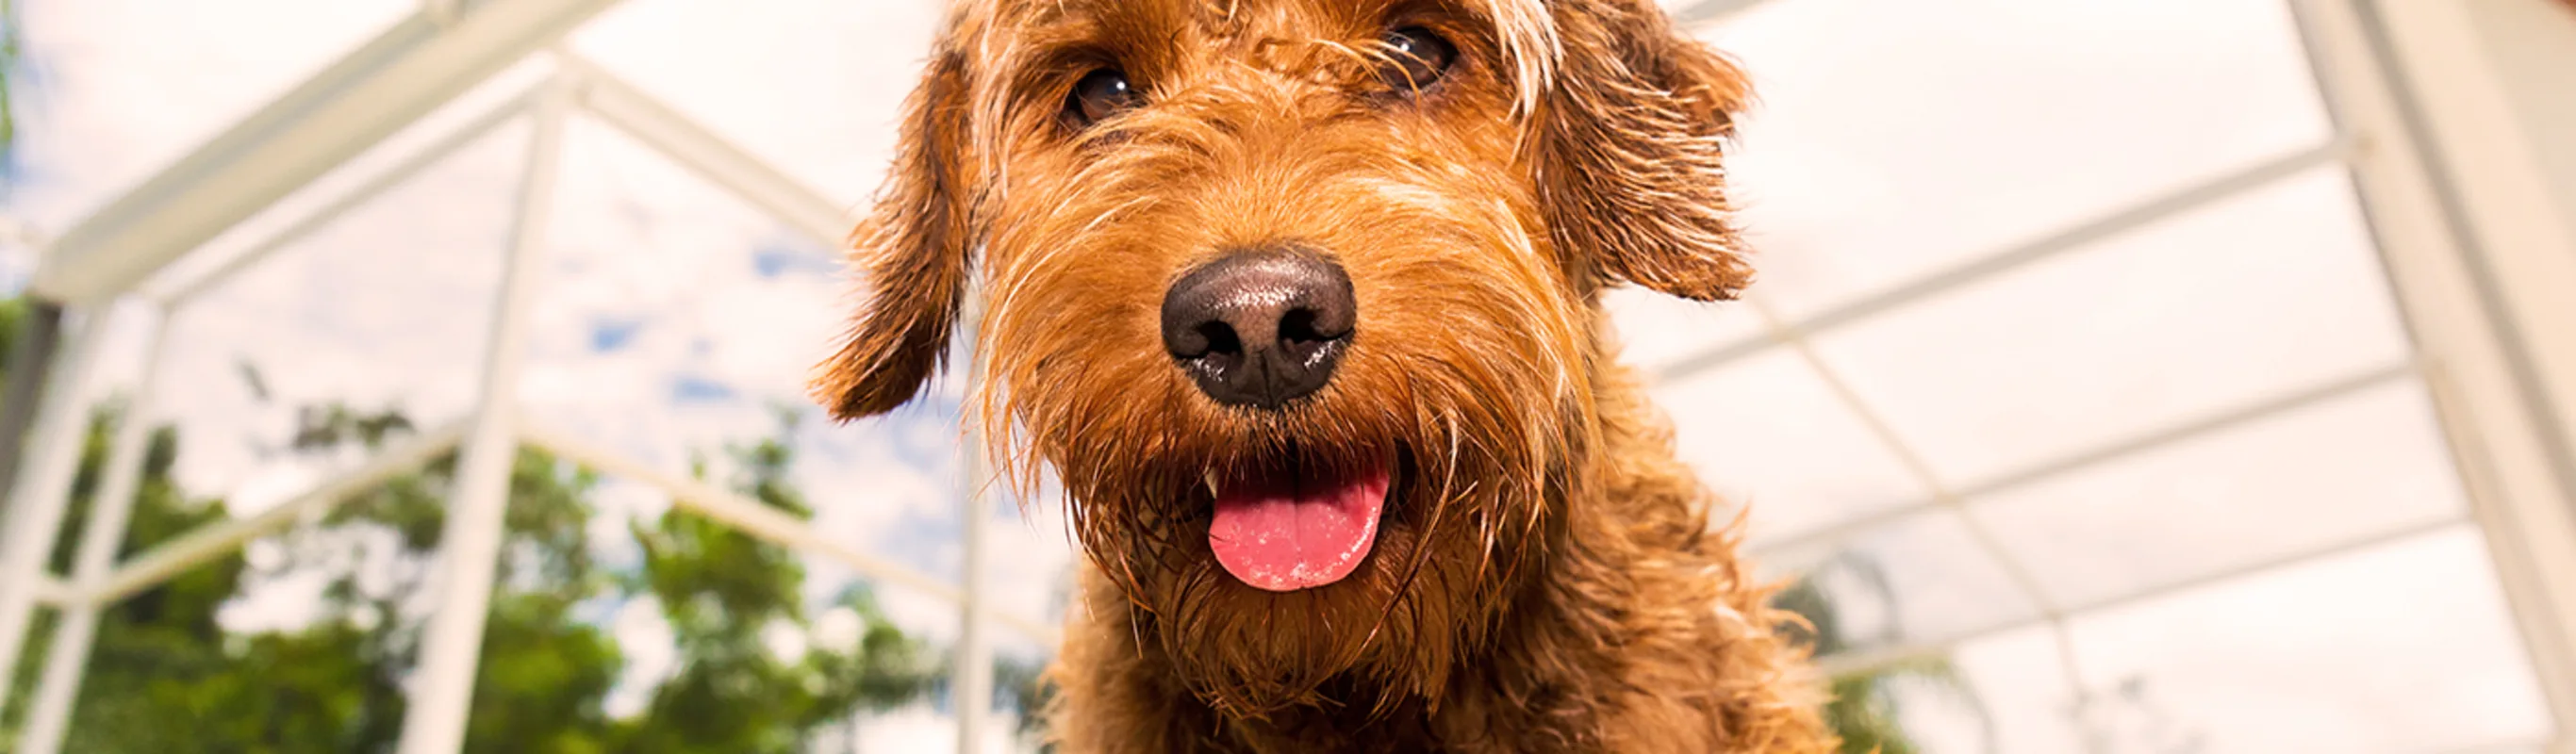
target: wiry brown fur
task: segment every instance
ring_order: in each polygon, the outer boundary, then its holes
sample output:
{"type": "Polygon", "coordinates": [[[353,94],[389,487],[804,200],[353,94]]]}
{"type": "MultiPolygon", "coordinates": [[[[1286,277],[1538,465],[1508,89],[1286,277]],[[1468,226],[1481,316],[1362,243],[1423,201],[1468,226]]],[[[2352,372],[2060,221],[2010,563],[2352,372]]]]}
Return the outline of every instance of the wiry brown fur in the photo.
{"type": "Polygon", "coordinates": [[[1597,294],[1620,281],[1700,300],[1728,298],[1750,279],[1727,222],[1720,149],[1745,87],[1728,62],[1674,32],[1649,0],[964,0],[940,40],[909,114],[893,178],[856,245],[870,291],[850,338],[816,380],[817,396],[844,418],[880,413],[907,401],[937,367],[974,270],[982,276],[979,413],[1004,469],[1029,488],[1042,465],[1059,479],[1089,564],[1054,679],[1062,691],[1052,730],[1069,751],[1418,751],[1829,752],[1803,651],[1787,645],[1729,530],[1709,531],[1710,495],[1673,456],[1668,428],[1616,355],[1597,294]],[[1161,347],[1157,311],[1166,287],[1186,269],[1229,252],[1287,244],[1320,251],[1348,270],[1359,322],[1331,383],[1276,413],[1221,406],[1198,392],[1161,347]],[[1309,464],[1398,464],[1375,546],[1356,572],[1332,585],[1281,594],[1239,584],[1211,556],[1206,476],[1292,454],[1309,464]],[[1385,31],[1418,24],[1458,46],[1457,66],[1417,95],[1386,79],[1385,31]],[[1125,70],[1147,104],[1083,128],[1058,117],[1071,83],[1101,66],[1125,70]]]}

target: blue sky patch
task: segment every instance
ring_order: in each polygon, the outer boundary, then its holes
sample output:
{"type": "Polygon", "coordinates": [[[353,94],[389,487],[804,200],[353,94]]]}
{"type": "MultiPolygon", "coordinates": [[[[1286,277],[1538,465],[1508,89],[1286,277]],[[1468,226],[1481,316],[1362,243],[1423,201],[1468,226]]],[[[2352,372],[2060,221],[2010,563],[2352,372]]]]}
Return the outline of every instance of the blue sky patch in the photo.
{"type": "Polygon", "coordinates": [[[595,353],[605,353],[617,351],[629,345],[645,323],[640,320],[628,319],[605,319],[596,321],[592,324],[590,332],[590,348],[595,353]]]}
{"type": "Polygon", "coordinates": [[[762,246],[754,250],[751,256],[755,272],[760,278],[773,279],[791,273],[816,274],[831,274],[836,268],[831,259],[820,253],[790,245],[773,243],[762,246]]]}
{"type": "Polygon", "coordinates": [[[672,383],[671,396],[676,401],[684,403],[704,403],[730,401],[738,396],[738,391],[731,386],[724,383],[702,377],[684,375],[676,378],[672,383]]]}

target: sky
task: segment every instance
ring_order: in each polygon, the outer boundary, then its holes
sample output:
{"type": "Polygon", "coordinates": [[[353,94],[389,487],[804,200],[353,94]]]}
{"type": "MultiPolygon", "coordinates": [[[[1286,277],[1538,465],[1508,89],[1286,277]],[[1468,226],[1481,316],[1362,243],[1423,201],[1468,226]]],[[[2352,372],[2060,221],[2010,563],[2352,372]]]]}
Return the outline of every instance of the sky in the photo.
{"type": "MultiPolygon", "coordinates": [[[[1930,681],[1902,684],[1907,719],[1942,751],[2077,752],[2089,726],[2108,752],[2447,751],[2522,745],[2550,728],[2422,386],[2349,186],[2338,170],[2313,168],[2139,229],[1851,316],[1868,302],[2146,199],[2325,146],[2332,136],[2285,10],[2254,0],[1773,0],[1709,30],[1706,38],[1746,63],[1759,97],[1729,169],[1762,275],[1748,301],[1708,308],[1623,289],[1609,297],[1632,364],[1663,372],[1654,392],[1679,425],[1680,451],[1729,500],[1751,506],[1752,552],[1775,574],[1862,560],[1882,570],[1892,598],[1847,566],[1825,567],[1823,581],[1878,643],[1962,640],[1952,658],[1976,705],[1930,681]],[[1743,356],[1686,372],[1678,366],[1738,345],[1743,356]],[[2053,607],[2089,607],[2058,624],[2029,623],[2053,607]]],[[[800,476],[826,535],[944,579],[960,574],[956,386],[890,418],[834,427],[806,406],[800,383],[847,313],[832,240],[804,238],[593,119],[574,119],[547,228],[521,397],[531,419],[668,470],[686,471],[692,454],[773,430],[772,406],[796,408],[800,476]]],[[[153,396],[184,436],[182,482],[250,510],[288,498],[357,458],[300,463],[274,454],[296,404],[331,398],[402,408],[431,425],[469,411],[527,150],[527,128],[513,123],[190,300],[177,316],[153,396]]],[[[21,177],[5,209],[38,232],[57,231],[410,9],[399,0],[31,0],[21,177]]],[[[837,207],[860,208],[875,185],[936,14],[927,0],[630,1],[579,32],[570,47],[792,176],[837,207]]],[[[175,289],[547,72],[524,65],[149,283],[175,289]]],[[[1001,609],[1043,619],[1060,614],[1062,576],[1072,560],[1055,507],[997,504],[992,582],[1001,609]]],[[[604,615],[635,659],[619,697],[632,706],[669,667],[667,630],[647,603],[604,615]]],[[[926,707],[863,725],[870,751],[938,746],[951,727],[926,707]]],[[[311,585],[267,586],[227,614],[238,626],[291,625],[311,612],[311,585]]],[[[955,635],[954,608],[889,588],[881,596],[899,623],[936,639],[955,635]]],[[[651,488],[611,479],[600,538],[669,504],[651,488]]],[[[850,575],[815,559],[817,600],[850,575]]],[[[141,346],[127,343],[112,364],[137,373],[141,346]]]]}

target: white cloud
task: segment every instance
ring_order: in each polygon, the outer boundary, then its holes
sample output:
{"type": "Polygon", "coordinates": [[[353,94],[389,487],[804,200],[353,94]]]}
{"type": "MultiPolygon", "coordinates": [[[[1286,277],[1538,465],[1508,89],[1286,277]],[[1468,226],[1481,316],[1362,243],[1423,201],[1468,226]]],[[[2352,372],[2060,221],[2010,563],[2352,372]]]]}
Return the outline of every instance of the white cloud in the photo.
{"type": "Polygon", "coordinates": [[[653,690],[679,670],[675,633],[663,614],[662,606],[657,598],[647,595],[629,600],[614,614],[610,629],[625,662],[604,704],[605,712],[613,717],[628,717],[638,713],[651,701],[653,690]]]}

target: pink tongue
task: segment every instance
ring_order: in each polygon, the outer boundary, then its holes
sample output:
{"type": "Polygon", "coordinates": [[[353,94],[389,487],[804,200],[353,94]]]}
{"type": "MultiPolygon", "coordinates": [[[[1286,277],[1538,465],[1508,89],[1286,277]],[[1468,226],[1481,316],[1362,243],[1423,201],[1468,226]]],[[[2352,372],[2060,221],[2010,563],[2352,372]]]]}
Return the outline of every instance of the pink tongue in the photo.
{"type": "Polygon", "coordinates": [[[1293,489],[1294,485],[1238,484],[1218,496],[1209,536],[1215,556],[1228,572],[1252,587],[1281,592],[1329,585],[1351,574],[1372,547],[1388,484],[1388,474],[1381,469],[1351,480],[1325,485],[1325,489],[1293,489]]]}

